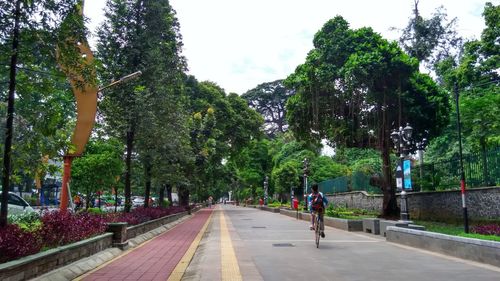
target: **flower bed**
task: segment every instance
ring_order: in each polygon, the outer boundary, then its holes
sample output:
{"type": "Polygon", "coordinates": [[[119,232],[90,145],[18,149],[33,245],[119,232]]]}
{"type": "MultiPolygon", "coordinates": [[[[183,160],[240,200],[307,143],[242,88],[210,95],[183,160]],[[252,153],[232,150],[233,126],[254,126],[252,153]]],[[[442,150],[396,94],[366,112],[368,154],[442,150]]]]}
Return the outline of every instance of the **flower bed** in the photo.
{"type": "Polygon", "coordinates": [[[19,216],[12,217],[8,226],[4,228],[0,229],[0,263],[2,263],[13,260],[45,250],[72,243],[96,236],[104,233],[108,223],[115,222],[126,222],[130,225],[136,225],[165,216],[185,211],[185,207],[176,207],[164,208],[159,207],[155,208],[138,208],[133,210],[129,213],[120,213],[98,214],[85,212],[81,212],[74,214],[67,211],[56,211],[46,212],[39,216],[32,213],[19,216]]]}
{"type": "Polygon", "coordinates": [[[472,231],[470,232],[483,235],[491,235],[500,236],[500,224],[490,224],[486,225],[480,225],[472,227],[472,231]]]}

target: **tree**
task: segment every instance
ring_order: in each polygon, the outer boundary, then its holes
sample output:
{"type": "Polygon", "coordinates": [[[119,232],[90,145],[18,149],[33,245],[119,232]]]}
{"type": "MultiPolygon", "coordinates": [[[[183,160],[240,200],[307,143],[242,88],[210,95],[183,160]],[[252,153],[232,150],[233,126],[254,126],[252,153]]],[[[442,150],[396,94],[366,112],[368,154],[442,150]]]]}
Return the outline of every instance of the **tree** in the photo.
{"type": "Polygon", "coordinates": [[[439,134],[442,128],[447,124],[449,107],[447,96],[438,87],[429,76],[418,73],[418,62],[406,54],[394,43],[389,42],[369,28],[350,29],[348,23],[339,16],[327,22],[314,38],[314,49],[309,52],[305,63],[297,67],[296,71],[286,79],[285,84],[296,91],[296,95],[290,98],[287,104],[288,113],[287,118],[294,133],[299,140],[319,140],[326,138],[337,147],[371,147],[380,150],[383,164],[383,177],[381,187],[384,194],[383,213],[388,216],[397,214],[395,187],[392,183],[390,153],[392,145],[389,136],[391,130],[408,122],[412,124],[419,137],[431,138],[439,134]]]}
{"type": "Polygon", "coordinates": [[[126,200],[126,211],[130,210],[132,152],[134,151],[134,142],[137,141],[137,150],[141,154],[147,178],[145,182],[147,186],[151,183],[153,155],[162,148],[155,146],[163,144],[153,142],[156,136],[153,132],[161,130],[163,139],[170,137],[175,138],[187,138],[187,131],[183,129],[180,134],[172,129],[182,127],[186,119],[183,108],[182,81],[182,75],[185,68],[185,60],[180,54],[182,45],[178,22],[174,11],[168,1],[130,1],[108,0],[106,8],[106,15],[107,19],[99,30],[98,51],[103,64],[102,77],[109,81],[139,70],[143,73],[139,81],[114,88],[107,92],[101,105],[105,122],[111,134],[125,140],[126,150],[125,196],[126,200]],[[174,124],[166,128],[162,128],[162,121],[168,120],[174,124]]]}
{"type": "MultiPolygon", "coordinates": [[[[498,24],[500,16],[500,6],[495,6],[490,3],[486,3],[483,14],[486,26],[481,35],[481,40],[475,40],[465,43],[463,55],[459,58],[458,63],[454,60],[445,60],[437,65],[437,72],[444,86],[449,91],[450,97],[458,93],[460,97],[459,103],[463,131],[465,152],[481,152],[483,165],[483,177],[489,185],[488,164],[486,160],[486,151],[499,145],[500,128],[498,126],[500,119],[498,112],[500,111],[499,102],[500,93],[498,89],[500,82],[498,70],[500,62],[498,41],[500,37],[500,29],[498,24]]],[[[456,143],[458,139],[456,135],[456,123],[452,122],[448,127],[443,135],[430,145],[429,156],[435,160],[445,155],[451,157],[458,157],[457,146],[448,145],[452,142],[456,143]]],[[[455,105],[452,118],[456,120],[455,105]]]]}
{"type": "MultiPolygon", "coordinates": [[[[220,193],[223,190],[212,190],[216,187],[222,187],[224,181],[226,188],[231,182],[232,175],[224,174],[233,170],[223,168],[223,162],[236,155],[249,144],[252,139],[259,139],[262,135],[259,129],[262,123],[262,117],[256,112],[248,107],[247,103],[242,98],[235,94],[226,94],[222,88],[212,82],[198,82],[192,75],[185,78],[187,96],[190,102],[189,110],[193,117],[190,127],[191,131],[191,145],[196,158],[195,162],[198,167],[191,170],[199,172],[191,173],[191,179],[195,187],[198,198],[208,195],[207,191],[220,193]]],[[[188,187],[183,187],[188,191],[188,187]]]]}
{"type": "Polygon", "coordinates": [[[86,150],[83,156],[74,160],[72,170],[72,190],[76,192],[81,192],[87,195],[87,208],[94,192],[106,190],[111,191],[113,188],[116,192],[118,189],[119,179],[122,174],[123,168],[122,151],[123,151],[121,143],[115,139],[107,140],[93,140],[87,144],[86,150]]]}
{"type": "Polygon", "coordinates": [[[264,117],[264,130],[267,135],[272,138],[276,137],[277,134],[284,133],[288,127],[286,120],[286,106],[287,99],[295,93],[287,88],[283,85],[283,80],[276,80],[276,81],[260,84],[255,88],[248,91],[244,94],[241,97],[247,101],[250,107],[254,109],[264,117]]]}
{"type": "MultiPolygon", "coordinates": [[[[3,150],[2,206],[0,212],[0,228],[7,224],[7,198],[9,188],[11,184],[12,160],[14,129],[14,114],[16,94],[18,94],[18,75],[19,65],[24,64],[29,71],[34,64],[41,73],[53,71],[55,64],[55,55],[53,51],[58,42],[57,32],[62,19],[70,16],[74,10],[78,8],[75,0],[45,1],[35,1],[18,0],[14,1],[0,1],[0,39],[1,59],[10,62],[1,64],[8,66],[9,73],[7,81],[1,79],[0,88],[7,99],[5,134],[5,140],[3,150]],[[4,91],[4,81],[8,83],[8,90],[4,91]],[[32,50],[37,50],[32,54],[32,50]]],[[[69,29],[82,30],[74,25],[68,25],[63,28],[69,29]]],[[[0,72],[0,77],[5,78],[4,74],[0,72]]],[[[39,163],[43,162],[40,156],[39,163]]]]}
{"type": "Polygon", "coordinates": [[[411,56],[417,58],[419,62],[423,62],[433,70],[436,64],[445,59],[450,58],[457,57],[461,51],[462,43],[462,38],[457,35],[456,29],[457,17],[447,22],[447,16],[446,12],[442,6],[436,9],[432,17],[427,19],[422,16],[419,10],[418,5],[420,0],[414,0],[413,16],[409,21],[407,26],[402,30],[402,34],[399,41],[403,49],[411,56]]]}

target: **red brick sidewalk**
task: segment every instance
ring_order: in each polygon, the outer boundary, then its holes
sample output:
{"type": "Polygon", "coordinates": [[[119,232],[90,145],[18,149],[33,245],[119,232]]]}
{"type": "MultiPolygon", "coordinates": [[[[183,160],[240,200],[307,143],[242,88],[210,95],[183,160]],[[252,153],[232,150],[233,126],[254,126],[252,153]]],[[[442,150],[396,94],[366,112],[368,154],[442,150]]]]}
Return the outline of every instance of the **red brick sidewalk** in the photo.
{"type": "Polygon", "coordinates": [[[82,280],[93,280],[97,281],[112,280],[167,280],[171,273],[183,256],[211,214],[212,209],[203,209],[198,212],[190,219],[180,224],[143,245],[129,252],[87,276],[82,280]]]}

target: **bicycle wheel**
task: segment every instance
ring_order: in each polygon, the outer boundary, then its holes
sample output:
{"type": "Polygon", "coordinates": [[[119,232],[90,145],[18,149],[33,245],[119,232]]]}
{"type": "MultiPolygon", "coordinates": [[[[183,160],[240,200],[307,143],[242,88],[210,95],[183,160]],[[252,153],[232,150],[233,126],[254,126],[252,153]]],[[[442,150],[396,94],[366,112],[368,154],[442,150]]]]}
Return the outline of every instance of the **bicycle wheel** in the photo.
{"type": "Polygon", "coordinates": [[[321,228],[320,225],[319,214],[316,219],[315,226],[315,237],[316,247],[319,248],[319,244],[321,228]]]}

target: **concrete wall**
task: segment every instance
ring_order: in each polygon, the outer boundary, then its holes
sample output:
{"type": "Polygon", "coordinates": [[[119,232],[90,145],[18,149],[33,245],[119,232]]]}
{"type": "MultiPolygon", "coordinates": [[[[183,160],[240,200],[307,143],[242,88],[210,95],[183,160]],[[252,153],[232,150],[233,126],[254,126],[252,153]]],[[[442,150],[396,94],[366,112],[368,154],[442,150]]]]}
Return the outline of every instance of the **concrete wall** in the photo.
{"type": "MultiPolygon", "coordinates": [[[[411,218],[416,219],[451,220],[461,220],[463,217],[461,194],[459,190],[451,191],[421,192],[408,193],[408,203],[411,218]]],[[[500,187],[490,187],[488,188],[480,188],[468,189],[466,195],[466,201],[468,209],[469,218],[474,219],[496,219],[500,218],[500,187]]],[[[382,209],[383,195],[370,195],[362,191],[331,195],[327,195],[330,202],[337,206],[346,206],[349,208],[356,208],[379,211],[382,209]]],[[[400,201],[399,196],[397,200],[399,205],[400,201]]]]}

